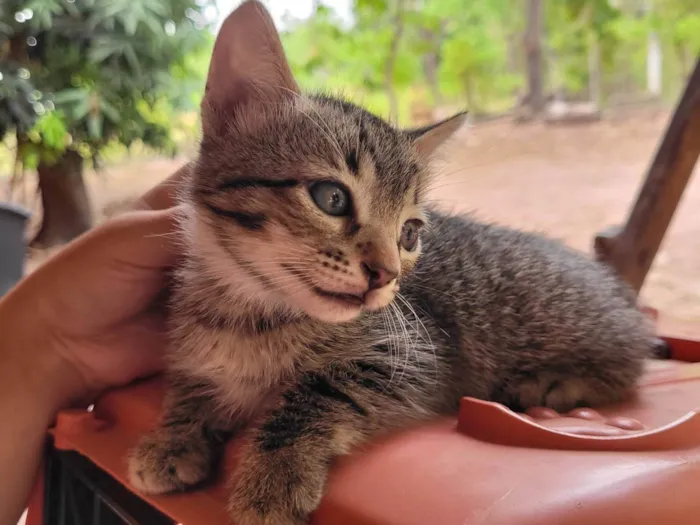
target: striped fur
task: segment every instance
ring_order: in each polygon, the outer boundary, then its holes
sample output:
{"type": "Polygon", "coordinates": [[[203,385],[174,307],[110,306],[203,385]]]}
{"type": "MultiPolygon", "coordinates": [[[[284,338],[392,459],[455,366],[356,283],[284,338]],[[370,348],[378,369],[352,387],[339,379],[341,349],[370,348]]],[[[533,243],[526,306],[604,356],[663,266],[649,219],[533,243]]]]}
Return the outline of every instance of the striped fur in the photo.
{"type": "Polygon", "coordinates": [[[182,198],[185,209],[182,222],[186,252],[172,297],[168,373],[171,384],[161,425],[143,440],[129,459],[131,483],[143,492],[158,493],[189,488],[208,478],[223,439],[248,427],[239,465],[231,481],[231,514],[238,525],[288,525],[305,523],[320,501],[329,467],[334,459],[375,436],[455,411],[462,395],[498,401],[515,408],[545,405],[560,410],[621,400],[632,391],[654,342],[629,292],[605,267],[543,237],[442,214],[424,205],[430,182],[428,160],[437,147],[461,125],[462,115],[420,130],[403,132],[349,102],[325,96],[302,96],[293,82],[269,17],[257,2],[248,1],[227,20],[217,41],[203,107],[204,135],[199,157],[182,198]],[[313,201],[310,188],[319,181],[332,181],[348,192],[352,206],[347,216],[327,216],[313,201]],[[428,223],[414,252],[401,248],[402,225],[411,219],[428,223]],[[368,290],[367,268],[395,269],[399,276],[378,289],[368,290]]]}

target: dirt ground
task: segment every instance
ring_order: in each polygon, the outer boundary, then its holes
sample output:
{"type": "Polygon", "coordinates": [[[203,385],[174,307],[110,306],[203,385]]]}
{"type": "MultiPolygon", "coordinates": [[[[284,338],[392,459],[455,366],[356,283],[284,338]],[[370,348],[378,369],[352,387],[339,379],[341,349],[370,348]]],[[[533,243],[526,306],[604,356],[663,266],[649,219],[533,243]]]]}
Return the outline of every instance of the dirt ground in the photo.
{"type": "MultiPolygon", "coordinates": [[[[505,121],[478,124],[465,131],[444,152],[444,164],[438,167],[439,177],[434,184],[433,197],[440,205],[449,209],[472,212],[478,218],[524,229],[542,231],[590,254],[594,235],[601,229],[624,221],[669,118],[668,111],[636,110],[632,113],[613,115],[600,123],[565,127],[549,127],[539,124],[516,125],[505,121]]],[[[697,179],[698,168],[685,194],[642,292],[643,300],[672,318],[700,323],[700,183],[697,179]]],[[[184,159],[168,160],[159,159],[129,163],[108,169],[98,177],[90,176],[90,186],[96,210],[140,194],[181,165],[184,159]]]]}

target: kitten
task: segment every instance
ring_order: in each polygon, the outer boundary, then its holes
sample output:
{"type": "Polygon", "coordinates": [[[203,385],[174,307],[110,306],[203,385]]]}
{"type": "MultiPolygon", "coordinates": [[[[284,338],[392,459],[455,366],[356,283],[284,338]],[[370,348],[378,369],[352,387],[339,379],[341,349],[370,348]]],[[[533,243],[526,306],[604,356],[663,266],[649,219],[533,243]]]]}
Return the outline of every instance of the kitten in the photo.
{"type": "Polygon", "coordinates": [[[331,461],[374,436],[444,414],[455,414],[462,395],[497,401],[519,410],[542,404],[560,411],[621,400],[632,391],[654,342],[643,315],[635,309],[634,296],[606,267],[544,237],[478,223],[467,217],[446,216],[425,206],[430,177],[427,164],[437,147],[463,125],[463,113],[423,129],[401,131],[352,104],[329,97],[301,95],[287,63],[271,19],[259,2],[247,1],[226,20],[216,41],[202,108],[204,134],[200,154],[182,200],[187,210],[182,222],[187,248],[172,300],[169,390],[160,427],[143,439],[130,458],[130,483],[148,494],[189,488],[208,477],[223,439],[251,424],[231,486],[230,512],[237,525],[302,525],[319,505],[331,461]]]}

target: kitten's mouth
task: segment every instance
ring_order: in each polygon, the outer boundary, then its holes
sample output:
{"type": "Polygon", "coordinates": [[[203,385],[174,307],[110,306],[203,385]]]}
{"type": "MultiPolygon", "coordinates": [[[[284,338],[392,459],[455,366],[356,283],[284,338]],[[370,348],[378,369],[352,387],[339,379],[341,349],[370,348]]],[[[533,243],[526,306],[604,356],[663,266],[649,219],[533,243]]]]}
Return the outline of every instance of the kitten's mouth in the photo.
{"type": "Polygon", "coordinates": [[[355,309],[362,307],[365,303],[365,298],[366,294],[351,293],[326,290],[310,283],[310,279],[298,269],[282,262],[282,267],[302,282],[307,285],[312,292],[317,296],[325,300],[326,303],[330,302],[337,306],[355,309]]]}
{"type": "Polygon", "coordinates": [[[362,306],[364,303],[364,296],[356,294],[335,292],[324,290],[315,286],[312,289],[314,293],[324,298],[345,306],[362,306]]]}

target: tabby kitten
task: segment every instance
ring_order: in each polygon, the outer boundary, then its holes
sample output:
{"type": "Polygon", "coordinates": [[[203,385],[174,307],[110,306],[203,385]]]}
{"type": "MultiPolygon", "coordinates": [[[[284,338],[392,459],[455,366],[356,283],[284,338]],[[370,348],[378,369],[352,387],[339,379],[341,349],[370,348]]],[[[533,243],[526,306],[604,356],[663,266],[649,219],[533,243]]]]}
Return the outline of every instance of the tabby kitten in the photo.
{"type": "Polygon", "coordinates": [[[302,525],[319,504],[331,461],[378,434],[456,411],[461,396],[473,396],[522,409],[542,404],[560,411],[618,401],[631,392],[652,347],[652,336],[629,291],[605,267],[548,239],[429,210],[424,204],[431,177],[426,164],[438,146],[462,125],[464,114],[418,130],[401,131],[352,104],[329,97],[300,95],[270,17],[257,1],[247,1],[227,19],[216,41],[203,104],[203,142],[183,199],[186,210],[182,223],[187,249],[172,301],[169,388],[161,425],[141,442],[129,460],[131,484],[149,494],[189,488],[208,477],[223,438],[250,426],[237,470],[231,481],[230,513],[237,525],[302,525]]]}

